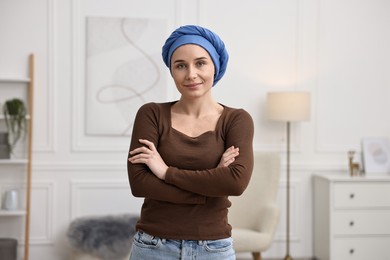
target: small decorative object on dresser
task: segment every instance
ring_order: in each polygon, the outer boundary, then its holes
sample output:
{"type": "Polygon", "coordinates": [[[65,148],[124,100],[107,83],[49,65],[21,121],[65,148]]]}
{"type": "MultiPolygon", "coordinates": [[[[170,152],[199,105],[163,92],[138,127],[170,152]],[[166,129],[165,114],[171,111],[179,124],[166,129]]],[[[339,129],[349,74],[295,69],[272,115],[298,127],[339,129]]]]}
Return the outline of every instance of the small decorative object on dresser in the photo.
{"type": "Polygon", "coordinates": [[[390,147],[388,139],[384,138],[363,138],[362,141],[363,161],[364,169],[365,173],[390,173],[390,147]]]}
{"type": "Polygon", "coordinates": [[[367,176],[360,178],[353,178],[347,175],[316,175],[314,178],[314,202],[313,206],[314,212],[314,249],[315,259],[326,260],[345,260],[349,259],[358,260],[389,260],[390,252],[390,176],[367,176]]]}
{"type": "Polygon", "coordinates": [[[361,171],[359,163],[355,163],[354,160],[354,156],[356,152],[356,151],[351,150],[349,151],[348,152],[349,166],[350,176],[360,176],[362,172],[361,171]]]}

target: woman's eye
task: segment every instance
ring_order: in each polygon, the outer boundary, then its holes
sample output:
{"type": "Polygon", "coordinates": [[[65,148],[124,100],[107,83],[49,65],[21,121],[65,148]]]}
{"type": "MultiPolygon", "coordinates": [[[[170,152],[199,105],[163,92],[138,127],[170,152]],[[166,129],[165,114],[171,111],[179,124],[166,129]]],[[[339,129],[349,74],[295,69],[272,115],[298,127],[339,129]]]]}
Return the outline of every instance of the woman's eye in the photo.
{"type": "Polygon", "coordinates": [[[197,66],[201,67],[202,66],[206,64],[204,61],[199,61],[198,63],[197,61],[197,66]]]}
{"type": "Polygon", "coordinates": [[[183,64],[179,64],[175,67],[178,69],[181,69],[185,68],[185,65],[183,64]]]}

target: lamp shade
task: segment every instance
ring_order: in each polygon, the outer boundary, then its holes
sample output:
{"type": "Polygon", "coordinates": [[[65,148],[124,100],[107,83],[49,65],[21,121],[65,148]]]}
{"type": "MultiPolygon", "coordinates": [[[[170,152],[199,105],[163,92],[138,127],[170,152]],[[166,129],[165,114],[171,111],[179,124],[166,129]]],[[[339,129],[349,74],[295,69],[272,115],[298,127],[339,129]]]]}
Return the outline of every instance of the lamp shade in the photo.
{"type": "Polygon", "coordinates": [[[279,121],[291,122],[304,121],[309,120],[310,116],[310,93],[306,92],[271,92],[267,94],[267,105],[266,103],[267,111],[267,115],[270,120],[279,121]]]}

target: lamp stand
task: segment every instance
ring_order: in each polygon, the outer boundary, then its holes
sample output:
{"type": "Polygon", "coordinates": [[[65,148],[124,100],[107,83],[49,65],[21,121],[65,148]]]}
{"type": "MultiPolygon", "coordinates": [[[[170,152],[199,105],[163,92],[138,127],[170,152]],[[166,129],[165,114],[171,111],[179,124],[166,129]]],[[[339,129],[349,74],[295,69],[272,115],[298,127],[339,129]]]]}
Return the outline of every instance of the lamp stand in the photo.
{"type": "Polygon", "coordinates": [[[287,143],[286,157],[287,163],[286,162],[287,173],[287,177],[286,198],[286,203],[287,207],[286,212],[286,255],[284,259],[285,260],[292,260],[292,258],[290,255],[290,121],[287,121],[287,139],[286,143],[287,143]]]}

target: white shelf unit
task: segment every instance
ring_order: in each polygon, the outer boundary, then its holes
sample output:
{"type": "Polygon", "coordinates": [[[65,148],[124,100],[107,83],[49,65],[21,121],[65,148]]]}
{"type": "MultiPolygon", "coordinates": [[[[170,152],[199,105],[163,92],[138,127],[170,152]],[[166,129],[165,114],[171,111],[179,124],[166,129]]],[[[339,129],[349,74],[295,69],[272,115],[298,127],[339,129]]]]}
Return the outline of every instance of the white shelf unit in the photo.
{"type": "MultiPolygon", "coordinates": [[[[26,165],[26,205],[25,209],[15,210],[0,210],[0,221],[6,217],[24,217],[25,221],[24,226],[24,260],[28,260],[29,258],[30,217],[31,199],[31,186],[32,164],[32,148],[33,104],[34,82],[34,54],[30,54],[28,58],[28,77],[0,77],[0,94],[1,92],[1,86],[13,84],[21,84],[27,87],[26,92],[27,92],[28,114],[27,118],[28,120],[28,125],[27,140],[26,144],[27,152],[26,158],[20,159],[0,159],[0,170],[2,166],[22,166],[26,165]]],[[[4,116],[1,112],[0,120],[4,120],[4,116]]]]}

